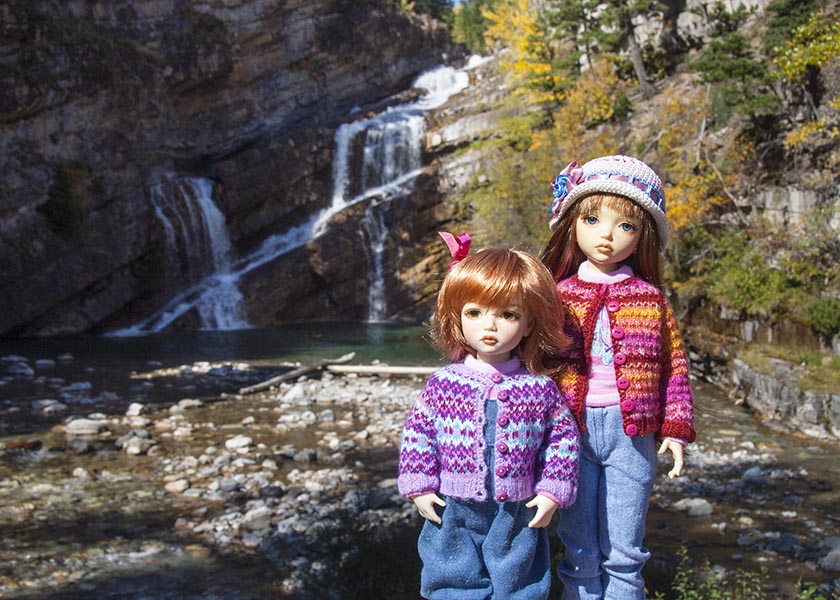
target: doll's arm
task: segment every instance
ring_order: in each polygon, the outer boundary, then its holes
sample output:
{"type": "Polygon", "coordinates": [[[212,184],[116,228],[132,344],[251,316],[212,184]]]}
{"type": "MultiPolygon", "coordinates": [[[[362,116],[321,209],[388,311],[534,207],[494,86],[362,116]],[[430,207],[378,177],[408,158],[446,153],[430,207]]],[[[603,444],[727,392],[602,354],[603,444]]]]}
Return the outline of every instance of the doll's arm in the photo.
{"type": "Polygon", "coordinates": [[[528,528],[543,528],[548,526],[554,513],[558,507],[557,503],[549,497],[542,494],[537,494],[533,499],[526,503],[526,507],[531,508],[536,507],[537,511],[533,519],[528,524],[528,528]]]}
{"type": "Polygon", "coordinates": [[[672,479],[679,476],[683,470],[684,462],[684,448],[682,443],[670,438],[666,438],[662,443],[659,450],[659,454],[664,454],[669,450],[670,450],[674,460],[674,467],[669,471],[668,476],[672,479]]]}
{"type": "Polygon", "coordinates": [[[435,509],[435,505],[443,507],[446,506],[446,502],[441,499],[435,492],[428,493],[419,495],[412,498],[420,513],[424,518],[437,524],[441,524],[441,519],[435,509]]]}
{"type": "Polygon", "coordinates": [[[660,396],[663,400],[664,419],[660,433],[661,438],[675,438],[691,444],[695,439],[696,435],[693,425],[693,399],[689,376],[689,368],[687,352],[678,328],[675,316],[667,300],[663,298],[663,319],[661,332],[662,372],[660,380],[660,396]]]}

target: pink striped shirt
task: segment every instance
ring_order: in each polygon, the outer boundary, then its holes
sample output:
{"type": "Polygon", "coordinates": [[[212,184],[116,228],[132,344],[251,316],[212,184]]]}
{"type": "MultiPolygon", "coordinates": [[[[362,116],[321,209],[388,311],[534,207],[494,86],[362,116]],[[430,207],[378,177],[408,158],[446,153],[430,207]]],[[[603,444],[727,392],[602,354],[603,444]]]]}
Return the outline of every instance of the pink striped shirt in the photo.
{"type": "MultiPolygon", "coordinates": [[[[589,380],[585,402],[585,406],[592,406],[601,407],[619,404],[620,400],[619,394],[616,384],[616,375],[613,361],[614,357],[609,319],[606,308],[602,307],[598,314],[591,352],[590,370],[588,376],[589,380]]],[[[603,273],[592,266],[588,261],[584,261],[579,267],[578,276],[581,280],[593,283],[609,285],[627,279],[633,275],[632,269],[625,265],[610,273],[603,273]]]]}

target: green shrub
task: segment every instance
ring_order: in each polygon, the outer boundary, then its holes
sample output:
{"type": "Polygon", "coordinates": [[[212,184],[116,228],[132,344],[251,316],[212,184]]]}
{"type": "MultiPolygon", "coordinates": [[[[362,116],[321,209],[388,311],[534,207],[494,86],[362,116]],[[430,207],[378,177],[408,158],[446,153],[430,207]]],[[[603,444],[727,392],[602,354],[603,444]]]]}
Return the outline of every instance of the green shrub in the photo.
{"type": "Polygon", "coordinates": [[[83,205],[88,193],[91,180],[90,171],[88,167],[81,165],[73,165],[60,168],[55,175],[47,196],[47,200],[36,209],[46,218],[48,225],[54,232],[66,237],[76,237],[80,232],[84,216],[83,205]]]}
{"type": "Polygon", "coordinates": [[[766,584],[770,581],[768,569],[764,566],[758,571],[747,571],[739,570],[726,573],[717,573],[711,567],[707,558],[700,567],[693,567],[687,550],[684,546],[677,549],[680,560],[675,576],[671,583],[671,594],[666,596],[661,592],[657,592],[652,596],[653,600],[665,600],[666,597],[675,600],[764,600],[786,598],[793,600],[829,600],[830,596],[816,584],[798,582],[792,596],[784,596],[774,595],[766,584]]]}
{"type": "Polygon", "coordinates": [[[815,332],[827,338],[840,334],[840,300],[832,297],[818,297],[808,308],[808,314],[811,320],[811,326],[815,332]]]}

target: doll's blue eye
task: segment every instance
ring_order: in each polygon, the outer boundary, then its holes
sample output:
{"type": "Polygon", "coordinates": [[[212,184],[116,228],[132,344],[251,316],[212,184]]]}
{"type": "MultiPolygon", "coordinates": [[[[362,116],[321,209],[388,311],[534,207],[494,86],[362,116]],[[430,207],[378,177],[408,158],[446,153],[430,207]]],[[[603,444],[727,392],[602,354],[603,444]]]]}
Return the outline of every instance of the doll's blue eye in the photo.
{"type": "Polygon", "coordinates": [[[620,225],[620,227],[623,231],[628,232],[634,231],[636,230],[636,226],[631,223],[629,223],[625,222],[620,225]]]}
{"type": "Polygon", "coordinates": [[[594,216],[588,216],[584,218],[585,223],[592,225],[597,224],[598,220],[598,218],[594,216]]]}

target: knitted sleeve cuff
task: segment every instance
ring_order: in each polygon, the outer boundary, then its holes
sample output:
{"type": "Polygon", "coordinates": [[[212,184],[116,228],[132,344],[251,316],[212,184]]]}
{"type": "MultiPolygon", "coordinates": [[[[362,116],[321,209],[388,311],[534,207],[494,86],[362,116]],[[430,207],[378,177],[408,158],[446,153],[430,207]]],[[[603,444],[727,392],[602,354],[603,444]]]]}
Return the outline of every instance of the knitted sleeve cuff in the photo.
{"type": "Polygon", "coordinates": [[[398,477],[398,490],[401,495],[412,498],[422,494],[437,491],[439,488],[439,477],[414,473],[412,474],[400,474],[398,477]]]}
{"type": "Polygon", "coordinates": [[[690,443],[696,440],[696,433],[693,427],[689,423],[675,422],[666,422],[663,425],[659,434],[659,438],[675,438],[690,443]]]}
{"type": "Polygon", "coordinates": [[[541,481],[535,488],[536,492],[552,499],[559,507],[564,508],[572,505],[575,501],[577,490],[577,486],[576,482],[566,481],[541,481]]]}

